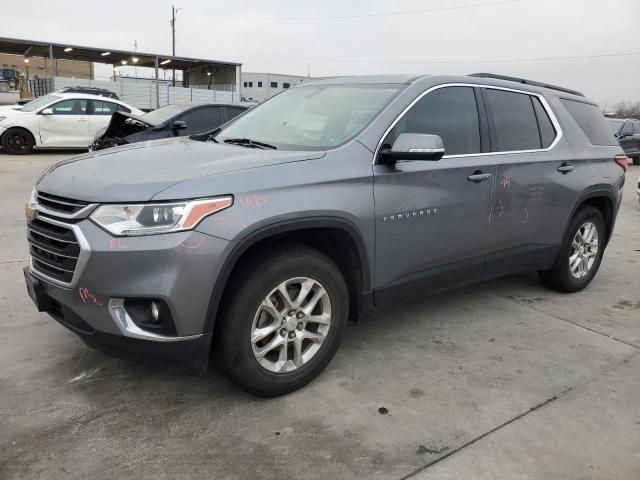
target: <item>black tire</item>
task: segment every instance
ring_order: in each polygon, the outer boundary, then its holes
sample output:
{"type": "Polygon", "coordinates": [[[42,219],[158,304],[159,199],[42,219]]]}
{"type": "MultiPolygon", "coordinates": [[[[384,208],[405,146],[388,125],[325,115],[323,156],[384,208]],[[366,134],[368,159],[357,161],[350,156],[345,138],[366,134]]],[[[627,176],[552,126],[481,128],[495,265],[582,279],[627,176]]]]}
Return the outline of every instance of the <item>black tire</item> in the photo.
{"type": "Polygon", "coordinates": [[[548,270],[538,272],[541,282],[547,286],[558,291],[570,293],[579,291],[583,289],[592,281],[598,270],[603,256],[607,233],[604,218],[601,212],[593,206],[584,206],[579,209],[572,220],[570,226],[564,239],[558,256],[552,268],[548,270]],[[573,240],[580,228],[587,222],[591,222],[596,227],[598,236],[598,249],[594,261],[587,274],[581,278],[577,278],[572,275],[569,265],[569,259],[573,240]]]}
{"type": "Polygon", "coordinates": [[[31,153],[35,145],[35,140],[32,134],[24,128],[9,128],[2,136],[1,142],[2,146],[6,153],[14,155],[22,155],[31,153]]]}
{"type": "MultiPolygon", "coordinates": [[[[322,253],[305,245],[289,243],[281,246],[262,249],[242,260],[235,270],[226,288],[220,314],[216,321],[214,336],[214,354],[218,364],[227,377],[243,389],[258,396],[270,397],[282,395],[301,388],[319,375],[333,357],[341,342],[347,325],[349,308],[349,298],[347,285],[339,269],[332,260],[322,253]],[[251,335],[254,318],[261,303],[271,291],[283,282],[296,277],[307,277],[320,282],[328,295],[331,307],[331,324],[324,340],[315,354],[303,365],[290,373],[274,373],[261,366],[253,353],[251,335]]],[[[276,330],[274,337],[282,331],[276,330]]]]}

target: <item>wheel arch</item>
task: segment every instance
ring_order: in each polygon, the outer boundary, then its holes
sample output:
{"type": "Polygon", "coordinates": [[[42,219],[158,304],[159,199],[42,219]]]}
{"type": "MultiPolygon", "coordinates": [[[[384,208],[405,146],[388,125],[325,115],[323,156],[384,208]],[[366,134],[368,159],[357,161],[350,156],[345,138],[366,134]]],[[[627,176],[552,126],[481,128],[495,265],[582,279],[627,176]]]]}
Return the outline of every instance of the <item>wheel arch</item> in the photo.
{"type": "Polygon", "coordinates": [[[607,234],[605,246],[610,240],[615,222],[615,218],[617,211],[617,200],[615,195],[610,188],[599,186],[594,186],[584,192],[579,198],[572,211],[566,226],[563,238],[565,238],[571,221],[579,210],[586,205],[592,206],[601,212],[605,220],[605,225],[607,229],[607,234]]]}
{"type": "Polygon", "coordinates": [[[241,260],[248,254],[258,248],[270,246],[275,241],[284,240],[306,244],[321,251],[335,261],[344,275],[349,287],[351,305],[350,318],[355,320],[361,310],[363,297],[371,292],[370,263],[364,240],[355,225],[346,219],[335,217],[315,217],[313,218],[278,221],[255,229],[236,243],[227,257],[214,284],[205,319],[204,332],[210,332],[214,330],[216,317],[218,316],[224,293],[230,278],[241,260]],[[336,240],[343,243],[346,249],[333,248],[329,252],[326,246],[336,240]],[[321,232],[328,233],[324,237],[317,234],[321,232]]]}
{"type": "Polygon", "coordinates": [[[11,126],[7,127],[5,131],[0,136],[0,146],[3,144],[5,136],[6,135],[13,130],[22,130],[28,133],[31,137],[33,141],[34,148],[37,148],[38,144],[38,141],[36,137],[32,131],[27,127],[19,125],[20,126],[11,126]]]}

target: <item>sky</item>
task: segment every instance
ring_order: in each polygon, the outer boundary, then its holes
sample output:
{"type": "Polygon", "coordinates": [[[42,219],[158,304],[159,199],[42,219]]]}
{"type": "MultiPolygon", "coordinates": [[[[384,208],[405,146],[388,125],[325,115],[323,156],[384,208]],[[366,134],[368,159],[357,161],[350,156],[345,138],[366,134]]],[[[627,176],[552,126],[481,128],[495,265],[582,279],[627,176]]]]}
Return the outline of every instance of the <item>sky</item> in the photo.
{"type": "MultiPolygon", "coordinates": [[[[620,101],[640,101],[640,0],[321,0],[238,0],[231,2],[204,0],[141,0],[131,1],[59,0],[48,2],[25,0],[18,2],[3,0],[0,8],[1,36],[119,49],[133,49],[136,40],[140,52],[171,53],[171,4],[179,8],[176,23],[176,55],[241,62],[243,71],[252,71],[318,76],[383,73],[449,74],[488,72],[527,78],[560,85],[581,91],[608,109],[620,101]]],[[[96,68],[103,75],[110,75],[111,68],[96,68]]]]}

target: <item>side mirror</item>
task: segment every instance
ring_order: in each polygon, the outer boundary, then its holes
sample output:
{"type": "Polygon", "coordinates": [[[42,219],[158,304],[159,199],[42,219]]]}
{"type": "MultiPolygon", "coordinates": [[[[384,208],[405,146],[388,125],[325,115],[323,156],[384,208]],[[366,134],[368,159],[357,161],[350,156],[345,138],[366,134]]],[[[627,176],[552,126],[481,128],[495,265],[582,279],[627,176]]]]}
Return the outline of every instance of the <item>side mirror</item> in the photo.
{"type": "Polygon", "coordinates": [[[411,160],[434,161],[440,160],[443,157],[445,150],[441,137],[437,135],[427,134],[403,133],[398,136],[390,149],[384,149],[380,151],[381,159],[386,163],[391,163],[402,160],[411,160]]]}
{"type": "Polygon", "coordinates": [[[187,128],[187,123],[184,121],[176,120],[178,121],[173,122],[171,126],[172,130],[182,130],[187,128]]]}
{"type": "Polygon", "coordinates": [[[46,108],[39,112],[43,115],[52,115],[54,113],[52,109],[50,108],[46,108]]]}

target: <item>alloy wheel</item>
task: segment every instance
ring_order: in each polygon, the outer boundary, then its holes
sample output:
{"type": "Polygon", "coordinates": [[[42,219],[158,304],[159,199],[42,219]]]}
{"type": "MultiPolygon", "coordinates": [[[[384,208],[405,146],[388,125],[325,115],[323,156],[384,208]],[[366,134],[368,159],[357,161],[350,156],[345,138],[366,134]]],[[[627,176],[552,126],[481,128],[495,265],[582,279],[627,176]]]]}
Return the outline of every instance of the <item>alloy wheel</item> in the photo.
{"type": "Polygon", "coordinates": [[[297,370],[312,360],[321,348],[331,328],[332,312],[331,300],[324,286],[316,280],[308,277],[295,277],[282,282],[263,299],[255,314],[251,330],[251,344],[254,357],[260,366],[273,373],[290,373],[297,370]]]}
{"type": "Polygon", "coordinates": [[[577,231],[573,239],[570,250],[569,259],[569,267],[572,276],[577,279],[582,279],[587,276],[594,264],[597,256],[599,247],[598,240],[598,231],[596,225],[591,222],[585,222],[577,231]]]}

